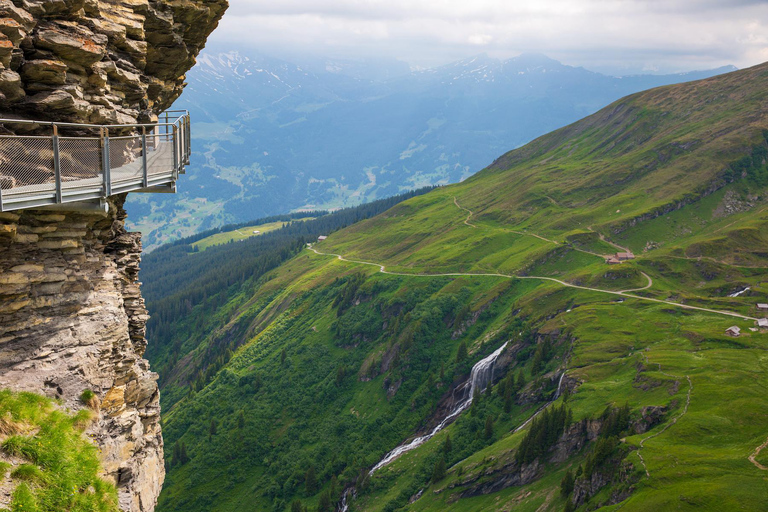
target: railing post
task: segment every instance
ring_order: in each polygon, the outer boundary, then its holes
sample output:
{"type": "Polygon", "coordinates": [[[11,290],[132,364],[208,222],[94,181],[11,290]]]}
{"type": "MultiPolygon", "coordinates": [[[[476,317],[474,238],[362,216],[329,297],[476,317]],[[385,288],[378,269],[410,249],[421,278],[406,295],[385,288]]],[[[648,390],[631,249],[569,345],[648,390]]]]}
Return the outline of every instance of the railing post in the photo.
{"type": "Polygon", "coordinates": [[[102,132],[102,158],[104,189],[105,196],[111,196],[111,186],[109,144],[109,138],[108,129],[104,128],[102,132]]]}
{"type": "Polygon", "coordinates": [[[56,203],[62,203],[62,187],[60,165],[59,140],[58,127],[54,123],[53,128],[52,142],[53,152],[53,158],[55,179],[56,195],[56,203]]]}
{"type": "Polygon", "coordinates": [[[186,145],[187,143],[186,154],[186,164],[189,165],[191,156],[191,119],[189,114],[185,114],[187,134],[186,145]]]}
{"type": "Polygon", "coordinates": [[[143,181],[143,186],[144,188],[148,187],[148,173],[147,150],[146,127],[142,125],[142,133],[141,137],[142,145],[142,159],[143,181]]]}
{"type": "Polygon", "coordinates": [[[172,138],[173,160],[173,175],[174,179],[178,179],[178,163],[179,159],[178,154],[178,138],[177,125],[173,123],[172,128],[172,138]]]}
{"type": "Polygon", "coordinates": [[[0,184],[0,212],[1,212],[5,211],[3,207],[2,192],[2,187],[0,184]]]}

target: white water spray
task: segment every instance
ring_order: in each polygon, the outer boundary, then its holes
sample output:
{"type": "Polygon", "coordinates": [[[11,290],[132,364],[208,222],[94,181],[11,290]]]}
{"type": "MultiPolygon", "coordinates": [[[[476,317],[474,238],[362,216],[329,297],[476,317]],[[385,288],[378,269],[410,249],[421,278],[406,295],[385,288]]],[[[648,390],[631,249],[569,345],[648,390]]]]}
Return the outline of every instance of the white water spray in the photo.
{"type": "Polygon", "coordinates": [[[560,376],[558,382],[557,388],[554,396],[551,400],[542,406],[531,416],[522,424],[515,429],[512,433],[516,433],[520,431],[528,425],[542,412],[553,403],[560,397],[561,393],[562,382],[565,376],[565,370],[560,376]]]}
{"type": "Polygon", "coordinates": [[[734,298],[737,297],[750,290],[750,287],[745,287],[745,288],[739,291],[728,295],[728,297],[734,298]]]}
{"type": "Polygon", "coordinates": [[[477,362],[472,368],[469,380],[470,385],[464,387],[464,396],[453,408],[449,414],[430,432],[411,441],[397,447],[391,451],[369,471],[369,475],[388,464],[403,454],[416,448],[431,438],[441,430],[452,420],[471,405],[475,393],[484,391],[492,381],[495,363],[507,345],[506,341],[501,347],[485,358],[477,362]]]}
{"type": "MultiPolygon", "coordinates": [[[[501,347],[474,365],[470,373],[469,386],[465,385],[462,399],[454,405],[449,414],[429,433],[397,447],[391,451],[368,472],[369,476],[379,469],[385,466],[403,454],[416,448],[431,438],[441,430],[452,420],[471,405],[476,392],[483,392],[493,381],[493,375],[496,361],[509,343],[505,342],[501,347]]],[[[344,492],[338,512],[348,512],[349,500],[353,493],[354,487],[350,487],[344,492]]]]}

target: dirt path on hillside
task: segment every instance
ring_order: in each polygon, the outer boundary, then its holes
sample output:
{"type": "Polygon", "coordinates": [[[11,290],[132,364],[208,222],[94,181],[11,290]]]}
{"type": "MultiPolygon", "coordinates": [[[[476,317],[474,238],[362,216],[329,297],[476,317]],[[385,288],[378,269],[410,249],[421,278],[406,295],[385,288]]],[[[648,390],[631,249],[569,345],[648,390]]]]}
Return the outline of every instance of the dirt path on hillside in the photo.
{"type": "Polygon", "coordinates": [[[555,245],[561,245],[559,242],[552,240],[546,238],[537,234],[521,231],[513,230],[502,228],[502,230],[522,235],[532,236],[555,245]]]}
{"type": "MultiPolygon", "coordinates": [[[[527,232],[514,230],[503,228],[495,228],[504,231],[526,236],[532,236],[542,240],[556,245],[560,245],[559,242],[555,241],[549,239],[534,233],[527,232]]],[[[477,226],[469,222],[469,221],[473,215],[472,211],[464,207],[459,204],[456,197],[454,195],[453,200],[456,207],[468,213],[468,217],[464,220],[464,224],[473,228],[479,228],[477,226]]]]}
{"type": "Polygon", "coordinates": [[[623,291],[613,291],[577,285],[553,278],[541,276],[524,276],[496,273],[407,273],[387,271],[385,265],[378,263],[347,259],[341,255],[333,253],[324,253],[319,251],[310,244],[309,249],[318,255],[335,257],[341,261],[378,267],[380,272],[385,274],[409,277],[498,277],[510,279],[530,279],[554,282],[563,286],[588,291],[607,294],[667,305],[684,309],[706,312],[749,320],[755,322],[756,318],[729,311],[711,309],[688,305],[665,300],[636,295],[623,291]]]}
{"type": "Polygon", "coordinates": [[[768,447],[768,438],[764,443],[756,448],[752,454],[748,458],[748,460],[759,469],[764,471],[768,471],[768,467],[765,466],[757,462],[756,458],[762,450],[768,447]]]}
{"type": "Polygon", "coordinates": [[[636,292],[648,289],[653,285],[653,281],[651,277],[644,272],[641,271],[641,274],[647,279],[648,283],[644,287],[632,289],[624,290],[622,290],[622,293],[636,292]]]}
{"type": "MultiPolygon", "coordinates": [[[[644,438],[640,441],[637,453],[646,473],[647,477],[651,477],[645,461],[642,455],[641,451],[644,447],[645,443],[649,440],[659,436],[679,421],[688,411],[690,403],[693,386],[692,382],[689,376],[685,374],[685,379],[688,381],[689,387],[687,394],[686,402],[682,413],[671,421],[664,425],[662,429],[644,438]]],[[[676,379],[681,379],[682,377],[669,374],[662,370],[660,363],[650,363],[644,350],[642,354],[646,364],[656,364],[658,367],[658,371],[664,375],[676,379]]]]}
{"type": "Polygon", "coordinates": [[[632,251],[628,248],[619,245],[609,240],[601,233],[597,232],[593,230],[592,226],[588,226],[587,229],[592,232],[598,234],[600,240],[616,248],[621,250],[622,252],[626,252],[631,253],[632,251]]]}
{"type": "Polygon", "coordinates": [[[477,226],[469,222],[470,218],[473,216],[473,212],[470,210],[461,206],[458,202],[456,197],[454,195],[453,200],[456,207],[462,210],[467,212],[468,214],[465,220],[463,221],[465,225],[466,225],[473,228],[477,228],[477,226]]]}

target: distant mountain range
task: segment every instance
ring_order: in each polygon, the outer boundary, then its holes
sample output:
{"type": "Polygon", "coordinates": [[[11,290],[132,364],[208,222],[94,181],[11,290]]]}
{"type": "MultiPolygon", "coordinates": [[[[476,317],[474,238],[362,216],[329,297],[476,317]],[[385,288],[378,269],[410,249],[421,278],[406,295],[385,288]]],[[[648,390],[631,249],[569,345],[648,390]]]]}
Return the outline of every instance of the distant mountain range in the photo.
{"type": "Polygon", "coordinates": [[[188,87],[175,106],[192,111],[194,152],[189,173],[179,184],[181,190],[175,196],[135,195],[127,203],[134,228],[145,232],[145,248],[211,227],[299,209],[330,209],[357,204],[420,186],[459,182],[491,163],[499,154],[587,115],[624,95],[657,86],[699,79],[731,71],[733,67],[681,74],[613,77],[570,66],[538,54],[527,54],[503,61],[483,55],[425,71],[411,71],[405,63],[296,58],[296,63],[242,50],[210,48],[202,53],[188,76],[188,87]]]}

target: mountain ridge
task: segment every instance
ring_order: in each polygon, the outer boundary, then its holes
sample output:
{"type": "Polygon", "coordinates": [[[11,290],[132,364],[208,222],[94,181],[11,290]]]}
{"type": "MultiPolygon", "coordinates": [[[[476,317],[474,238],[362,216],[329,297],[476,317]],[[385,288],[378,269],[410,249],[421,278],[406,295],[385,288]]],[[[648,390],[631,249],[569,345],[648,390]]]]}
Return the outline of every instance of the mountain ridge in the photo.
{"type": "Polygon", "coordinates": [[[146,233],[145,244],[150,250],[161,242],[221,225],[301,209],[336,209],[423,186],[461,181],[488,164],[503,151],[577,119],[630,92],[665,83],[695,78],[701,75],[654,77],[614,78],[532,57],[522,57],[528,64],[486,59],[481,70],[471,59],[426,72],[383,73],[383,78],[362,65],[328,71],[327,61],[297,65],[277,58],[229,52],[208,52],[188,75],[189,86],[178,104],[193,110],[193,167],[200,170],[190,175],[185,189],[176,197],[135,197],[128,204],[135,226],[146,233]],[[540,71],[526,72],[527,66],[537,67],[540,71]]]}

